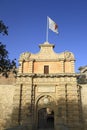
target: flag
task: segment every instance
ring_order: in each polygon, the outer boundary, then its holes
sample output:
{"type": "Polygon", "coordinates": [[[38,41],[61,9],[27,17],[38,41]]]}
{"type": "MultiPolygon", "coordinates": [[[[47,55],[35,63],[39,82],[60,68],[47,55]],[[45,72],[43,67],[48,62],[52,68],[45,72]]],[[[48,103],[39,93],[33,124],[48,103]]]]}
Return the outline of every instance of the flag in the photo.
{"type": "Polygon", "coordinates": [[[52,19],[48,17],[48,23],[49,29],[50,29],[54,32],[58,34],[58,26],[52,19]]]}

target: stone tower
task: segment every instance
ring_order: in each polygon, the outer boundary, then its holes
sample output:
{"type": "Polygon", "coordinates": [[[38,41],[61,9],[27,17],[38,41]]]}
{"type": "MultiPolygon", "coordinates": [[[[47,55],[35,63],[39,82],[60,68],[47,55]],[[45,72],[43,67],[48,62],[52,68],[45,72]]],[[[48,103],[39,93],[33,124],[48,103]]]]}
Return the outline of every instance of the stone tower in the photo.
{"type": "Polygon", "coordinates": [[[14,102],[13,115],[12,119],[14,126],[18,125],[27,126],[30,130],[33,129],[46,129],[50,128],[52,129],[59,130],[64,127],[68,128],[71,130],[81,130],[82,128],[82,119],[81,98],[81,89],[79,85],[77,83],[77,74],[75,73],[74,66],[75,59],[73,53],[68,51],[67,51],[60,53],[55,53],[53,49],[55,44],[51,44],[47,42],[44,43],[39,45],[40,49],[39,53],[35,54],[34,54],[27,52],[21,54],[19,60],[19,65],[17,77],[16,86],[14,97],[14,102]]]}

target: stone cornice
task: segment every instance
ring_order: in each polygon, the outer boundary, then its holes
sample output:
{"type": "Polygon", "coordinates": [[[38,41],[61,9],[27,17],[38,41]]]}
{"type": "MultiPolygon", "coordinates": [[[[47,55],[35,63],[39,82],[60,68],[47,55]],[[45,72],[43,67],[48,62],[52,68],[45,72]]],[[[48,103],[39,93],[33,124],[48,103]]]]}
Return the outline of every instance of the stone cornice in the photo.
{"type": "Polygon", "coordinates": [[[34,61],[47,62],[45,61],[53,62],[64,61],[64,62],[67,61],[76,61],[72,59],[65,60],[67,59],[61,58],[57,58],[59,59],[35,59],[34,61]]]}
{"type": "Polygon", "coordinates": [[[64,61],[64,58],[59,58],[57,59],[35,59],[35,61],[46,62],[46,61],[51,62],[53,62],[64,61]]]}
{"type": "Polygon", "coordinates": [[[28,61],[27,62],[33,61],[31,62],[52,62],[65,61],[63,62],[70,61],[75,61],[75,59],[68,59],[60,58],[56,59],[58,58],[54,59],[33,59],[31,58],[27,60],[19,60],[24,62],[28,61]]]}
{"type": "Polygon", "coordinates": [[[17,77],[28,77],[39,78],[37,77],[42,78],[52,78],[59,77],[57,78],[62,77],[76,77],[80,75],[76,73],[64,73],[50,74],[36,74],[32,73],[34,74],[26,73],[19,73],[18,72],[17,77]]]}
{"type": "Polygon", "coordinates": [[[47,42],[43,43],[45,44],[39,44],[40,49],[42,47],[53,47],[54,49],[55,45],[53,44],[51,44],[47,42]]]}

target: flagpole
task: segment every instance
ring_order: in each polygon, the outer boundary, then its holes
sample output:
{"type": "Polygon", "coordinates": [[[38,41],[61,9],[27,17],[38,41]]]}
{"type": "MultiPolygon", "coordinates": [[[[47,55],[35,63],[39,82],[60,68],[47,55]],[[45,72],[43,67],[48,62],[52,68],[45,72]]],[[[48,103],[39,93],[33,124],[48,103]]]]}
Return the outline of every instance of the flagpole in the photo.
{"type": "Polygon", "coordinates": [[[48,42],[48,15],[47,17],[47,24],[46,35],[46,42],[48,42]]]}

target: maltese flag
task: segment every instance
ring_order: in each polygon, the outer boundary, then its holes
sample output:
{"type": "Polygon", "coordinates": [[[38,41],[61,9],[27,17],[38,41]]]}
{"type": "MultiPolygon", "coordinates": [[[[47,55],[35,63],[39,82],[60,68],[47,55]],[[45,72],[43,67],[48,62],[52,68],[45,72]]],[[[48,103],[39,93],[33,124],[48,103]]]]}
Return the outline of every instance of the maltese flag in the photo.
{"type": "Polygon", "coordinates": [[[58,34],[58,26],[52,19],[48,17],[48,21],[49,29],[50,29],[54,32],[58,34]]]}

